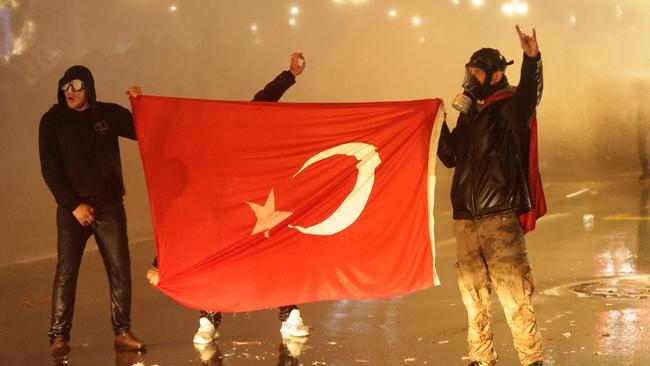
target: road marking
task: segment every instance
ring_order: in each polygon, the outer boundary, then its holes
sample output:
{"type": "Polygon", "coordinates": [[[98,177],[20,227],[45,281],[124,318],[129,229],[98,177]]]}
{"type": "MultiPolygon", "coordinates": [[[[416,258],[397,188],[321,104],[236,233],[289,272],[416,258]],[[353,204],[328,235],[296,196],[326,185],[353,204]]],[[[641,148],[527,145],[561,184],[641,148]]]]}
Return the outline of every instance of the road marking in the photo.
{"type": "Polygon", "coordinates": [[[650,221],[650,216],[634,216],[627,214],[615,214],[617,215],[612,215],[605,217],[605,220],[612,221],[650,221]]]}
{"type": "Polygon", "coordinates": [[[584,189],[571,193],[567,194],[566,197],[567,198],[572,198],[585,193],[589,191],[589,188],[584,188],[584,189]]]}

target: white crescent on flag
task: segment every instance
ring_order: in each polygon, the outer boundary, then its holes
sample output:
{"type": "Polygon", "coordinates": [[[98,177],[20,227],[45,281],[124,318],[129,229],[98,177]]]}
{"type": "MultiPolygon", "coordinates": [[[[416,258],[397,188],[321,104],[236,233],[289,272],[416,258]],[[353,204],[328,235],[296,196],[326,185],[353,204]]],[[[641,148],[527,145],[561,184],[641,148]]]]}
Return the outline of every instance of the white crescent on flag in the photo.
{"type": "Polygon", "coordinates": [[[339,145],[321,152],[315,155],[308,160],[293,177],[295,177],[308,167],[317,162],[336,155],[354,156],[360,162],[357,164],[358,174],[357,179],[354,187],[352,191],[332,215],[320,223],[306,228],[301,226],[289,225],[290,228],[294,228],[305,234],[318,235],[333,235],[345,229],[354,223],[364,209],[369,197],[374,183],[375,169],[381,164],[381,160],[375,146],[364,143],[355,142],[339,145]]]}

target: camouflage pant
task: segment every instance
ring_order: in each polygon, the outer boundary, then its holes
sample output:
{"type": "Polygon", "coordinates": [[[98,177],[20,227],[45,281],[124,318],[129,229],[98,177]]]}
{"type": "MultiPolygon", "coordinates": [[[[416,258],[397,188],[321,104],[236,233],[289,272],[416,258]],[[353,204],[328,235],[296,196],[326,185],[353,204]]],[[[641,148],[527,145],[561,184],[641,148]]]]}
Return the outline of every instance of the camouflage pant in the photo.
{"type": "Polygon", "coordinates": [[[457,262],[459,277],[458,281],[464,303],[468,313],[468,348],[469,356],[472,361],[483,361],[490,365],[496,364],[497,355],[493,348],[493,339],[490,315],[490,300],[491,286],[494,285],[512,333],[514,344],[522,364],[527,365],[543,359],[542,344],[531,300],[534,289],[532,269],[528,261],[524,237],[516,215],[513,212],[477,220],[454,220],[454,228],[457,244],[457,262]]]}

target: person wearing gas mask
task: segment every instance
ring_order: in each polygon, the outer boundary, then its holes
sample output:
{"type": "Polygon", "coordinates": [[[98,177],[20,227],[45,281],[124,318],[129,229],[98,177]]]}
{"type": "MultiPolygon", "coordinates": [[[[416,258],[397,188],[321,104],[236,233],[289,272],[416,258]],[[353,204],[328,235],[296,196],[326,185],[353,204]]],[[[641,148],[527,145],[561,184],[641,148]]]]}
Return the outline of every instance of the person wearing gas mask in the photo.
{"type": "Polygon", "coordinates": [[[514,345],[522,365],[543,366],[542,342],[531,300],[534,288],[532,272],[527,256],[523,232],[532,229],[521,218],[541,207],[545,211],[543,196],[535,202],[536,193],[531,184],[528,162],[536,150],[536,133],[535,110],[541,97],[542,84],[542,64],[535,31],[529,37],[517,25],[516,29],[524,52],[520,82],[517,87],[510,86],[505,75],[506,66],[511,65],[497,49],[483,48],[474,53],[467,64],[463,92],[454,101],[453,106],[461,112],[455,127],[451,133],[445,121],[442,130],[437,154],[446,167],[455,168],[451,191],[457,252],[458,281],[463,301],[468,313],[468,351],[472,366],[496,365],[497,357],[493,344],[489,298],[492,286],[496,290],[512,333],[514,345]]]}

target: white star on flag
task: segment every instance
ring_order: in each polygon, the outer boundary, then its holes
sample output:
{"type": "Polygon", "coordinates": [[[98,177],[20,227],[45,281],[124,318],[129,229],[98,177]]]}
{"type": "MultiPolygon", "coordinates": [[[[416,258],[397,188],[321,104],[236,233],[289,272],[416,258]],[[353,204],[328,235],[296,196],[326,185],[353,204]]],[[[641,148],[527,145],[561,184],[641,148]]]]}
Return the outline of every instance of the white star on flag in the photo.
{"type": "Polygon", "coordinates": [[[265,237],[269,239],[269,231],[294,213],[291,212],[275,211],[275,201],[273,188],[271,190],[264,206],[251,202],[247,202],[257,217],[257,221],[251,235],[254,235],[263,231],[265,237]]]}

